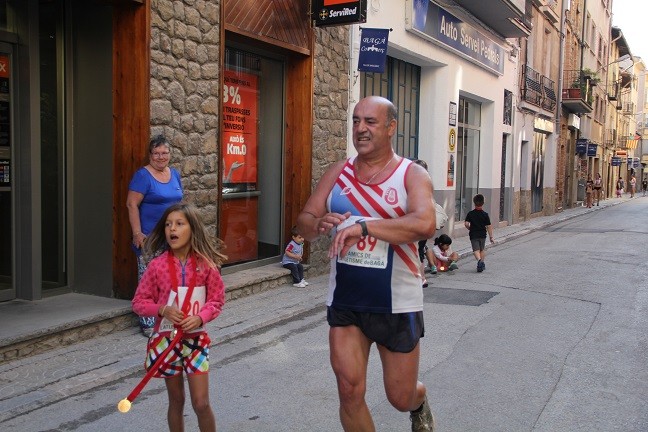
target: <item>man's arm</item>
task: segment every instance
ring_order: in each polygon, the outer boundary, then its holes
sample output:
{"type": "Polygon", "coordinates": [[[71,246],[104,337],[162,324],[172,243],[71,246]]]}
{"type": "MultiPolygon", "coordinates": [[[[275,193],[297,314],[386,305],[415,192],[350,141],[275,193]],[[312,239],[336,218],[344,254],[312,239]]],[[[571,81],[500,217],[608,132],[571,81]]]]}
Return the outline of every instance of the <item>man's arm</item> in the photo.
{"type": "MultiPolygon", "coordinates": [[[[392,244],[404,244],[430,238],[434,235],[436,228],[436,212],[434,206],[432,181],[426,170],[418,165],[412,164],[406,173],[405,184],[408,193],[407,206],[407,213],[400,217],[392,219],[379,219],[366,221],[367,230],[369,235],[392,244]]],[[[344,256],[347,252],[361,238],[362,230],[360,224],[355,224],[342,230],[338,231],[329,251],[329,256],[333,257],[339,254],[344,256]]]]}
{"type": "Polygon", "coordinates": [[[328,233],[333,227],[338,225],[348,218],[349,214],[343,215],[336,213],[327,213],[326,204],[326,200],[338,177],[346,161],[344,160],[336,163],[329,168],[321,178],[297,219],[297,226],[300,233],[306,240],[311,241],[315,240],[319,236],[328,233]]]}

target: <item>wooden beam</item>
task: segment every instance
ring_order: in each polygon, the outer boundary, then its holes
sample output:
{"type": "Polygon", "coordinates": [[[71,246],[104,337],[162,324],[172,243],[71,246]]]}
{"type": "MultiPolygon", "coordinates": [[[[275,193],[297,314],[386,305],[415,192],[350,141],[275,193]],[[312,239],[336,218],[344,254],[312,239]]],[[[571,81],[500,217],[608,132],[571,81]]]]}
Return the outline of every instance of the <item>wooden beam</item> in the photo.
{"type": "Polygon", "coordinates": [[[131,230],[125,205],[129,182],[133,174],[146,159],[150,128],[149,84],[150,74],[150,0],[123,2],[114,3],[113,12],[113,293],[116,298],[132,298],[137,285],[137,267],[134,253],[131,247],[131,230]]]}

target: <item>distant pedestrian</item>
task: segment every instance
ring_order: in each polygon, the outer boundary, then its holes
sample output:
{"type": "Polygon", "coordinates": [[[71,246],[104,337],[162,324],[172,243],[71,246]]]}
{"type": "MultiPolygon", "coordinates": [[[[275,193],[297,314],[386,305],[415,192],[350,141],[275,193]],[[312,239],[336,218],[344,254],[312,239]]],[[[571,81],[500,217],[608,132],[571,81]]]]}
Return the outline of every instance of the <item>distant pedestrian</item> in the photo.
{"type": "Polygon", "coordinates": [[[646,177],[643,178],[642,184],[643,196],[646,196],[646,191],[648,188],[648,178],[646,177]]]}
{"type": "Polygon", "coordinates": [[[602,179],[600,173],[596,173],[594,181],[594,198],[596,201],[596,205],[599,206],[600,198],[601,198],[602,186],[602,179]]]}
{"type": "Polygon", "coordinates": [[[594,182],[592,179],[591,175],[589,175],[585,185],[586,203],[587,208],[591,208],[592,206],[593,200],[594,186],[594,182]]]}
{"type": "Polygon", "coordinates": [[[631,198],[634,198],[636,190],[636,178],[634,174],[631,177],[630,182],[629,182],[631,198]]]}
{"type": "Polygon", "coordinates": [[[435,264],[440,271],[456,270],[458,267],[457,262],[460,256],[455,252],[453,252],[451,247],[452,239],[445,233],[434,239],[434,245],[432,249],[435,261],[435,264]]]}
{"type": "Polygon", "coordinates": [[[165,379],[169,402],[167,419],[170,431],[184,431],[184,406],[185,396],[183,372],[187,375],[192,405],[198,419],[198,425],[201,432],[216,432],[215,418],[209,402],[209,352],[210,340],[204,326],[220,314],[225,301],[225,288],[218,268],[226,258],[220,251],[223,241],[210,242],[207,237],[206,230],[194,206],[181,202],[168,208],[146,240],[144,246],[144,254],[153,254],[160,250],[165,251],[149,263],[139,284],[132,302],[134,312],[139,316],[156,316],[153,332],[148,342],[145,366],[147,370],[154,365],[158,357],[172,342],[176,331],[182,335],[176,346],[159,366],[153,376],[165,379]]]}
{"type": "Polygon", "coordinates": [[[617,198],[621,198],[624,187],[624,182],[622,178],[620,176],[616,183],[616,194],[617,198]]]}
{"type": "Polygon", "coordinates": [[[471,243],[474,256],[478,260],[477,265],[477,271],[481,272],[485,270],[485,244],[487,233],[491,243],[494,243],[493,231],[490,219],[488,213],[482,209],[485,201],[483,194],[478,194],[473,197],[474,209],[467,213],[464,224],[469,231],[469,236],[471,243]]]}
{"type": "Polygon", "coordinates": [[[303,253],[304,237],[300,235],[296,226],[293,226],[291,230],[292,239],[286,246],[282,260],[283,267],[290,270],[293,281],[293,286],[300,288],[306,287],[309,283],[304,278],[304,270],[301,262],[303,258],[303,253]]]}

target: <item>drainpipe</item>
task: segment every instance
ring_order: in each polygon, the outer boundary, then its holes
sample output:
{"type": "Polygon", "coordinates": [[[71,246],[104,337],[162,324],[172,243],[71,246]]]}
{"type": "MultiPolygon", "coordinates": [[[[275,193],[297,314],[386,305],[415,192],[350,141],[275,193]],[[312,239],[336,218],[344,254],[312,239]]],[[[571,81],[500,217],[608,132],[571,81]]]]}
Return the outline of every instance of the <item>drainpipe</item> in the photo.
{"type": "MultiPolygon", "coordinates": [[[[561,120],[562,114],[562,92],[564,69],[564,55],[566,39],[565,34],[565,29],[567,14],[570,4],[570,0],[565,0],[566,6],[562,7],[561,14],[560,35],[559,58],[559,66],[557,103],[557,107],[555,117],[556,129],[558,137],[559,144],[562,140],[561,120]]],[[[560,204],[560,208],[562,211],[565,199],[564,196],[560,204]]],[[[567,144],[565,147],[569,153],[569,139],[567,139],[567,144]]],[[[565,189],[563,184],[563,194],[565,189]]]]}

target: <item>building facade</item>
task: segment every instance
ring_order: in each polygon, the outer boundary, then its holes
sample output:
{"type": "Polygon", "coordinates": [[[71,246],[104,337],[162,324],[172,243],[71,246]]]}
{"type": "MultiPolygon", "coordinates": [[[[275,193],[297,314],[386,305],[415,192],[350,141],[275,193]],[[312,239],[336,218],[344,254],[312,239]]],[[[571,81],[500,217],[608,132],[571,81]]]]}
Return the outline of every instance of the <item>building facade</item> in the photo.
{"type": "Polygon", "coordinates": [[[556,213],[557,203],[556,197],[559,187],[556,168],[560,153],[560,143],[557,122],[559,109],[558,98],[558,85],[560,76],[561,56],[561,21],[562,1],[534,2],[530,11],[532,22],[532,31],[529,37],[519,40],[520,50],[520,95],[516,111],[516,137],[520,147],[520,160],[516,177],[520,179],[520,184],[517,211],[513,218],[514,223],[536,216],[556,213]]]}
{"type": "MultiPolygon", "coordinates": [[[[436,201],[444,207],[450,219],[444,231],[454,235],[464,235],[463,219],[472,206],[472,197],[479,192],[487,198],[485,207],[495,225],[509,222],[516,200],[517,181],[514,166],[518,165],[520,152],[513,135],[513,105],[518,93],[518,49],[513,39],[528,35],[529,31],[525,21],[526,1],[493,1],[486,7],[479,1],[416,1],[370,2],[366,24],[351,29],[352,56],[350,74],[352,82],[350,108],[362,97],[369,95],[382,95],[393,101],[399,110],[399,127],[394,147],[399,156],[426,160],[434,184],[436,201]],[[385,71],[381,73],[361,71],[357,67],[363,28],[390,29],[385,71]]],[[[354,154],[350,144],[349,153],[354,154]]]]}
{"type": "Polygon", "coordinates": [[[66,292],[79,292],[109,297],[130,298],[136,286],[136,268],[125,201],[129,182],[135,170],[148,163],[148,140],[161,132],[172,142],[171,165],[180,171],[187,201],[197,204],[211,232],[226,241],[230,268],[278,260],[300,209],[311,192],[311,172],[319,173],[346,150],[348,86],[348,30],[344,26],[313,30],[307,3],[296,0],[275,1],[191,0],[0,0],[0,66],[2,118],[0,208],[2,245],[0,252],[0,300],[35,299],[66,292]],[[233,164],[244,167],[229,176],[233,164]],[[314,140],[327,145],[324,149],[313,145],[314,140]]]}

